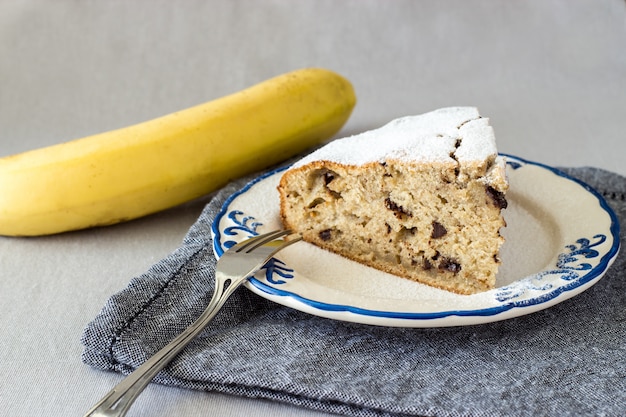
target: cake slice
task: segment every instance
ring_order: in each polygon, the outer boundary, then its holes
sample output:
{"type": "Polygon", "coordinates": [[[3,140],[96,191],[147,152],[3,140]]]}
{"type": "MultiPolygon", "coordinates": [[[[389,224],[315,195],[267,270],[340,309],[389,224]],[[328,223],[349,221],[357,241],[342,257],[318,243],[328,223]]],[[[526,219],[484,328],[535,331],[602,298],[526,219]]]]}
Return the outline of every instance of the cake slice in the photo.
{"type": "Polygon", "coordinates": [[[507,206],[505,195],[508,186],[505,173],[505,160],[497,154],[494,134],[487,118],[482,118],[475,107],[454,107],[397,119],[378,129],[329,143],[296,163],[283,174],[278,187],[280,198],[280,215],[285,227],[301,234],[304,240],[358,262],[398,276],[460,294],[473,294],[494,288],[499,261],[498,253],[503,241],[500,230],[506,224],[500,211],[507,206]]]}

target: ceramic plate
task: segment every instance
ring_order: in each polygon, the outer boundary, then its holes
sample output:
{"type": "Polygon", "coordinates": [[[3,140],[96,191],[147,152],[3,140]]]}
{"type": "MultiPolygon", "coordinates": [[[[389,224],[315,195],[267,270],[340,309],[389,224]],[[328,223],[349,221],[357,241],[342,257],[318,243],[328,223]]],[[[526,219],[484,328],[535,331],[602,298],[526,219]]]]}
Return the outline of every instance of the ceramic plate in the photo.
{"type": "MultiPolygon", "coordinates": [[[[501,232],[507,239],[501,250],[502,264],[498,273],[495,289],[475,295],[458,295],[417,283],[375,270],[303,242],[291,246],[281,252],[244,285],[261,296],[278,303],[312,314],[328,318],[375,325],[409,327],[433,327],[471,325],[501,320],[528,314],[554,305],[585,291],[600,279],[613,262],[619,250],[619,225],[616,217],[603,198],[589,186],[553,168],[507,155],[507,170],[510,186],[507,196],[508,208],[503,211],[508,226],[501,232]]],[[[214,249],[218,257],[230,246],[253,235],[281,228],[279,216],[279,199],[276,187],[283,171],[278,170],[257,178],[227,200],[213,224],[214,249]]]]}

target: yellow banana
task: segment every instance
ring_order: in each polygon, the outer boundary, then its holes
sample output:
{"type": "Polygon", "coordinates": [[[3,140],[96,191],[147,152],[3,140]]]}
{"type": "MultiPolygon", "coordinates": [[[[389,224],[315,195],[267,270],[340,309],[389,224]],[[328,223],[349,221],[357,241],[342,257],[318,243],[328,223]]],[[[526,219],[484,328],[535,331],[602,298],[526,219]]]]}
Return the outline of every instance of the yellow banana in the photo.
{"type": "Polygon", "coordinates": [[[273,165],[333,136],[346,122],[356,102],[353,88],[349,81],[335,73],[324,69],[308,68],[284,74],[222,98],[132,126],[0,159],[0,234],[15,236],[43,235],[117,223],[166,209],[214,191],[232,179],[273,165]]]}

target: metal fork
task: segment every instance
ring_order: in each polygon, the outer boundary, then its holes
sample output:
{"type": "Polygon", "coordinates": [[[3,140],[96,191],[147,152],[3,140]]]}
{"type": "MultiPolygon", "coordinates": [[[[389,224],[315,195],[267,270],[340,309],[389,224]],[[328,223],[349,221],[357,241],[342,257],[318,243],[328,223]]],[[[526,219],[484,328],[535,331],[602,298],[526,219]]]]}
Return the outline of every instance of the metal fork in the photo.
{"type": "Polygon", "coordinates": [[[237,244],[227,250],[217,262],[215,277],[216,281],[214,294],[209,304],[200,317],[172,341],[125,378],[102,398],[92,409],[88,411],[85,417],[105,416],[110,417],[121,417],[125,415],[137,397],[150,382],[184,347],[202,331],[217,313],[229,297],[240,285],[261,268],[278,252],[284,248],[300,240],[301,236],[295,236],[288,240],[277,240],[280,238],[289,235],[290,231],[280,230],[253,237],[237,244]]]}

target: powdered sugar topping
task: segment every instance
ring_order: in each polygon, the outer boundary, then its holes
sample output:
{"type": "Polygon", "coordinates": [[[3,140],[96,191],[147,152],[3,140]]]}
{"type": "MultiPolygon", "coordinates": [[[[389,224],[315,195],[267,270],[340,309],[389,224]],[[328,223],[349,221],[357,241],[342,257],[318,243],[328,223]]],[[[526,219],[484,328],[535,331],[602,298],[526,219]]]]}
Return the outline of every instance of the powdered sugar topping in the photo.
{"type": "Polygon", "coordinates": [[[399,118],[377,129],[334,141],[312,153],[296,163],[294,167],[302,166],[313,161],[322,160],[335,162],[347,165],[360,165],[371,162],[382,162],[386,159],[397,159],[410,162],[446,162],[455,163],[454,159],[460,163],[485,160],[497,154],[493,130],[486,118],[481,118],[476,107],[448,107],[420,115],[399,118]]]}

